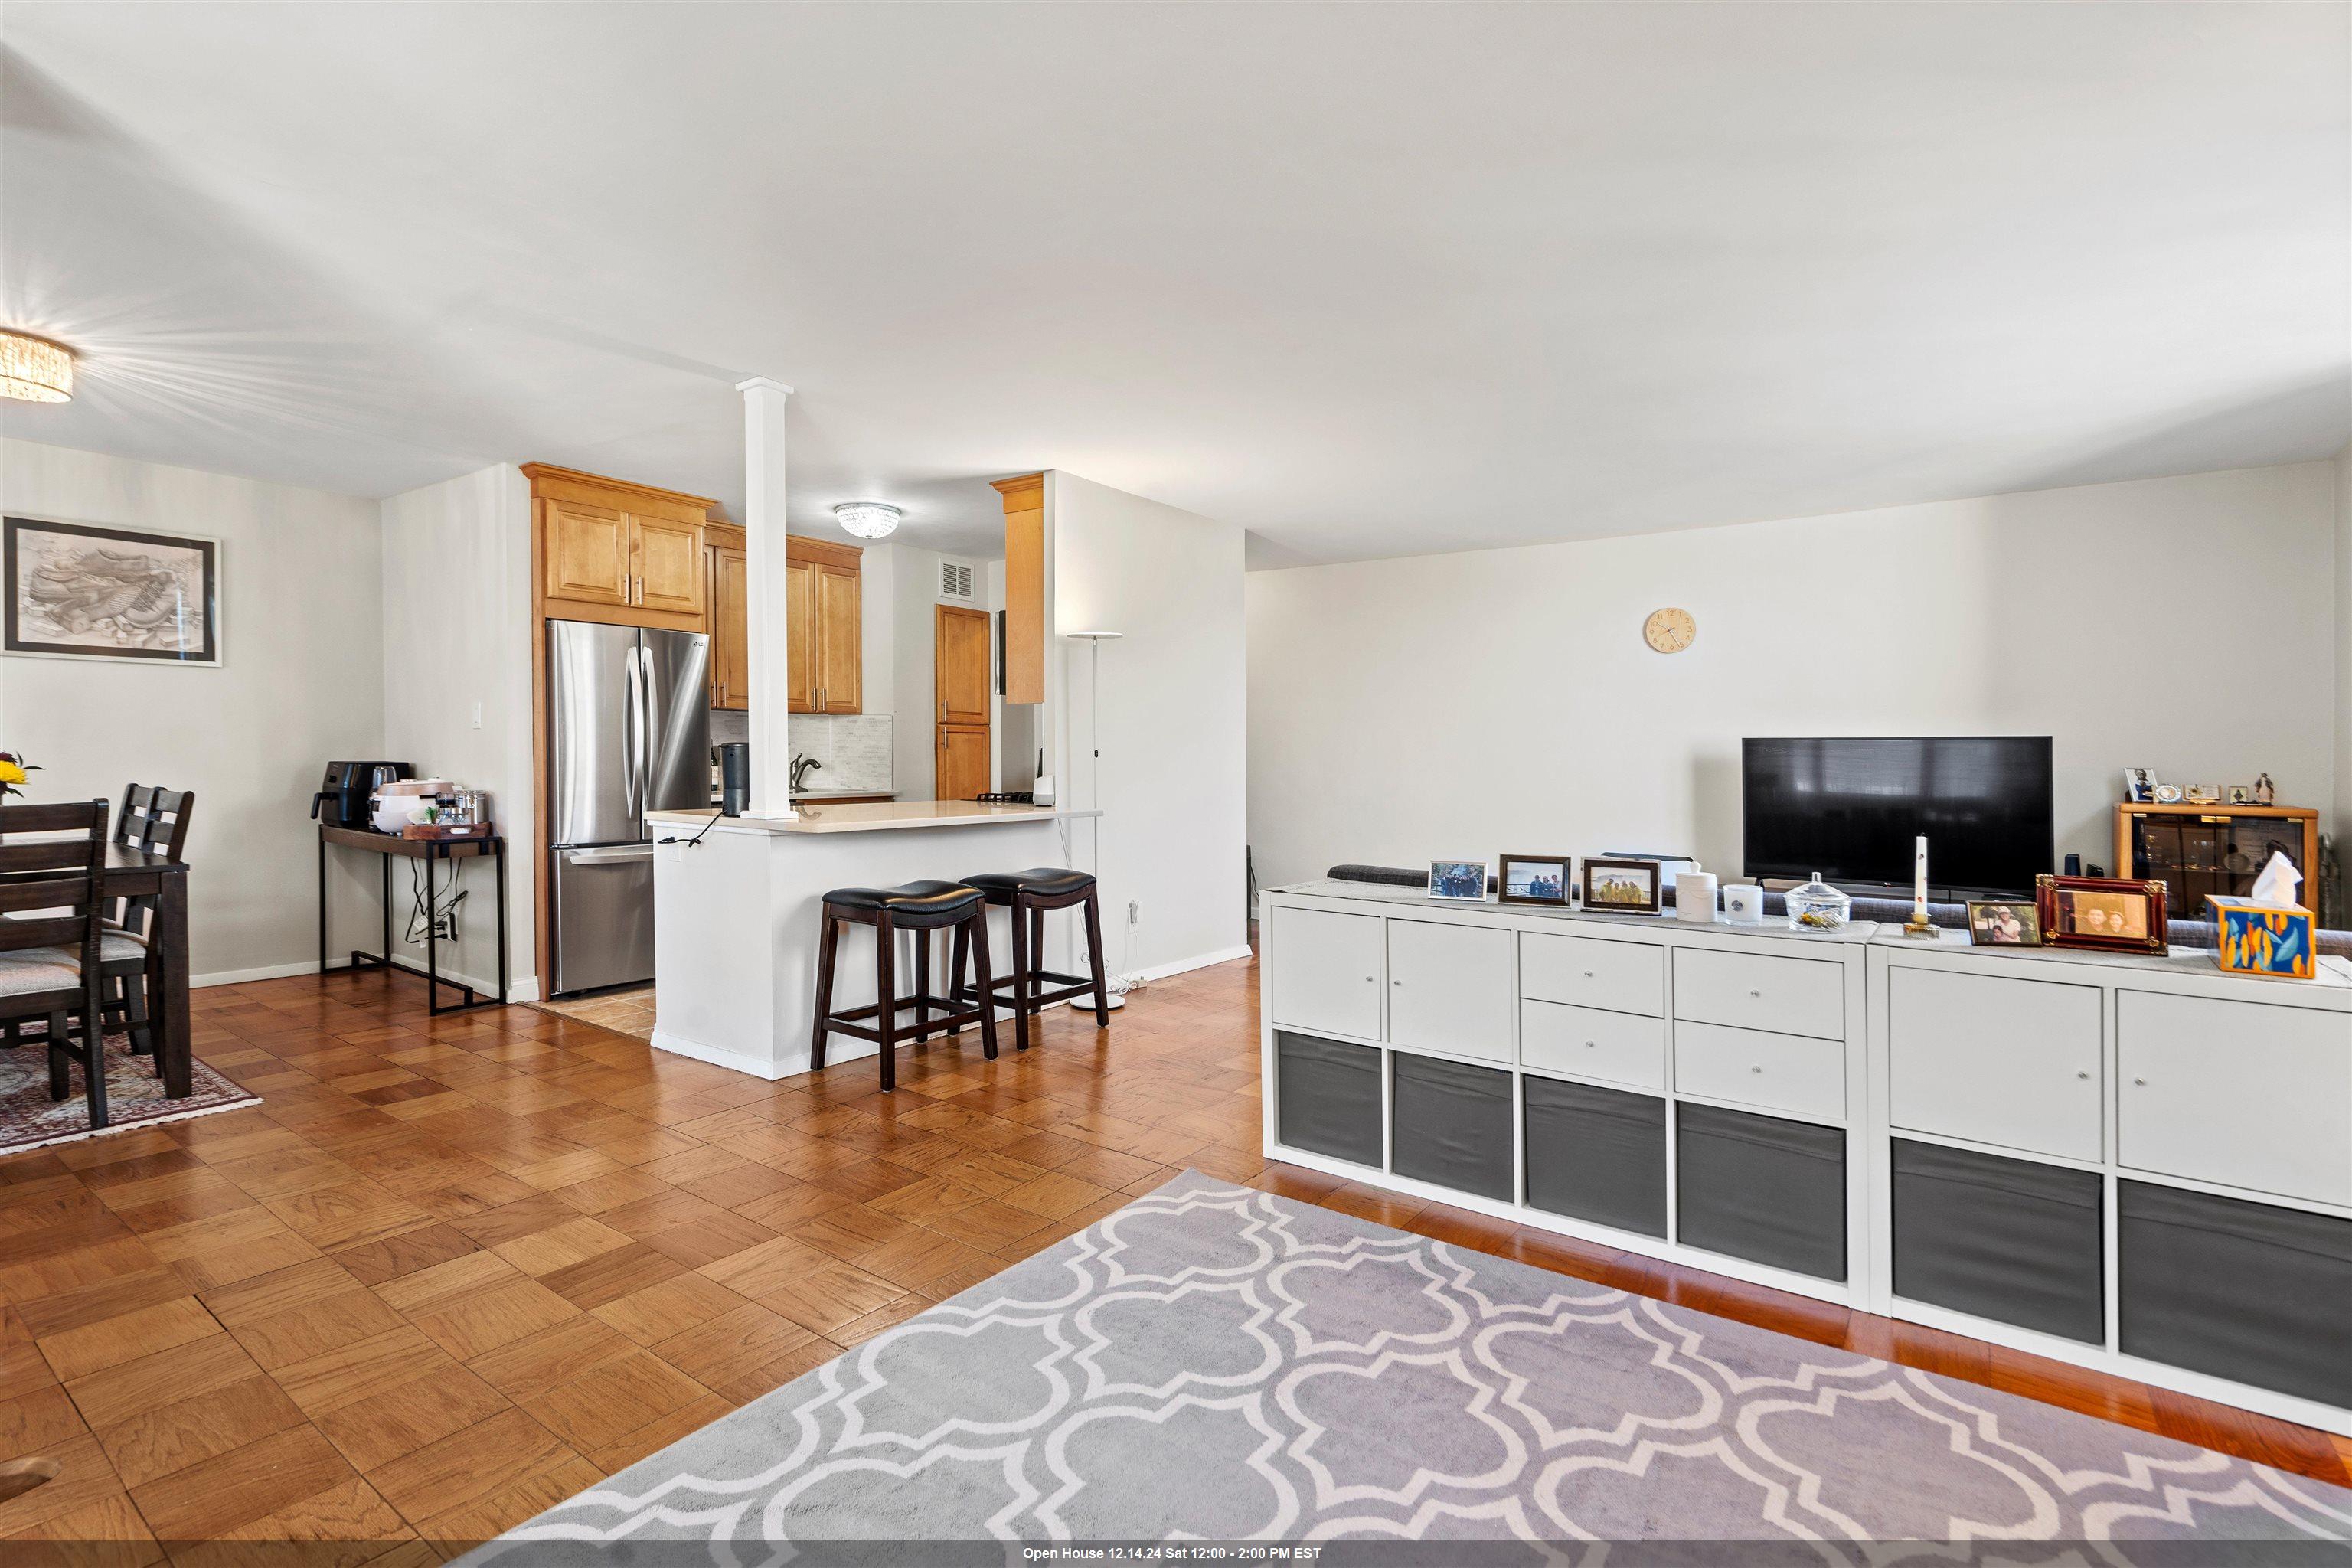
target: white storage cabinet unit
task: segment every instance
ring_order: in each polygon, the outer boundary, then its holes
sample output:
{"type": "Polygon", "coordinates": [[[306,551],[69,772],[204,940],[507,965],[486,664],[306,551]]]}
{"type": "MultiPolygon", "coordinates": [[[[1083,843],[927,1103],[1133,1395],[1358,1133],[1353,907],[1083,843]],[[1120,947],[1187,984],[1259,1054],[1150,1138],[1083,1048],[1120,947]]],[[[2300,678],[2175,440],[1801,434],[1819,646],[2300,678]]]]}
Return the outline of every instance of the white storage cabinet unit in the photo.
{"type": "Polygon", "coordinates": [[[1972,947],[1955,932],[1930,945],[1881,933],[1869,951],[1871,1242],[1874,1310],[2341,1432],[2352,1432],[2352,966],[2332,958],[2310,983],[2223,975],[2207,952],[2165,958],[1972,947]]]}
{"type": "Polygon", "coordinates": [[[1862,1304],[1871,1279],[1864,1143],[1867,926],[1827,935],[1511,905],[1447,905],[1415,889],[1326,880],[1265,894],[1262,928],[1265,1148],[1268,1157],[1828,1300],[1862,1304]]]}

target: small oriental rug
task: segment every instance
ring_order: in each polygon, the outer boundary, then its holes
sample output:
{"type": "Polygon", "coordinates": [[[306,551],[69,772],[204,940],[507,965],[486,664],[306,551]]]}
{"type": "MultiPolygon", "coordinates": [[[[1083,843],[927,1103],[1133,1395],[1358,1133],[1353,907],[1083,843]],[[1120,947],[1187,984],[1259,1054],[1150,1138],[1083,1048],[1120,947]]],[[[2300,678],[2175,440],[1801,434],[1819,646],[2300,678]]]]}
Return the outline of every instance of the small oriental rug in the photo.
{"type": "Polygon", "coordinates": [[[179,1100],[166,1098],[152,1058],[130,1055],[127,1034],[109,1034],[105,1052],[110,1125],[94,1132],[89,1126],[81,1068],[70,1068],[69,1093],[62,1101],[49,1099],[46,1036],[37,1025],[29,1037],[15,1047],[0,1046],[0,1155],[259,1104],[260,1100],[199,1059],[192,1064],[192,1094],[179,1100]]]}

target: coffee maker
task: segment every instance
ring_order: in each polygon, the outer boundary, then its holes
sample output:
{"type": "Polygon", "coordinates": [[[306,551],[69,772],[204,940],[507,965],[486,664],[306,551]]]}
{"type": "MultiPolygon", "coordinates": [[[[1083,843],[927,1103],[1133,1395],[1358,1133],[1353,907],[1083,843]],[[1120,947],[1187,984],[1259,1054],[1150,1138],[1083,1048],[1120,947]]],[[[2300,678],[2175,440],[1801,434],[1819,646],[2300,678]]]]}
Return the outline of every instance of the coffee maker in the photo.
{"type": "Polygon", "coordinates": [[[314,796],[311,816],[327,826],[373,833],[371,798],[379,784],[415,777],[412,764],[400,762],[363,761],[335,761],[328,763],[321,789],[314,796]]]}

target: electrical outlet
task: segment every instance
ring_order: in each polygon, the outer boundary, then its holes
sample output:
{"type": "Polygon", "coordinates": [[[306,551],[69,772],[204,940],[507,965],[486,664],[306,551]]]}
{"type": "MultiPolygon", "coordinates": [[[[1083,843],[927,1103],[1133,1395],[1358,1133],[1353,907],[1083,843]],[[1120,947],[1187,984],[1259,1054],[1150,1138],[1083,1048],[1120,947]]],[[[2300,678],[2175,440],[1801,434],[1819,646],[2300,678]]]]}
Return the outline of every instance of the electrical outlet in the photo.
{"type": "Polygon", "coordinates": [[[455,941],[457,935],[454,916],[443,916],[436,921],[436,937],[441,941],[455,941]]]}
{"type": "Polygon", "coordinates": [[[471,728],[478,730],[482,729],[484,722],[484,704],[478,700],[472,704],[471,728]]]}
{"type": "Polygon", "coordinates": [[[1130,900],[1128,906],[1128,925],[1136,926],[1139,921],[1139,900],[1130,900]]]}

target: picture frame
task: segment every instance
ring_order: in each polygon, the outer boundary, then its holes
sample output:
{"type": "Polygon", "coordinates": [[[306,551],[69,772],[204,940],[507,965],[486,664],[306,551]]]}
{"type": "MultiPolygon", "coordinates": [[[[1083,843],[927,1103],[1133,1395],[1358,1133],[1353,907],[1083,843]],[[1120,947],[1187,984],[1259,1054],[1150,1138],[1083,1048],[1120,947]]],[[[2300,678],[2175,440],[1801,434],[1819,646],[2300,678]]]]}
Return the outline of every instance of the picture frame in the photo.
{"type": "Polygon", "coordinates": [[[2157,786],[2154,797],[2156,803],[2168,805],[2179,804],[2183,801],[2184,792],[2181,786],[2176,784],[2161,784],[2157,786]]]}
{"type": "Polygon", "coordinates": [[[2158,797],[2158,782],[2153,768],[2139,767],[2124,769],[2125,798],[2127,804],[2154,804],[2158,797]]]}
{"type": "Polygon", "coordinates": [[[2022,900],[1970,900],[1967,907],[1970,942],[1977,946],[2042,947],[2044,943],[2038,902],[2022,900]]]}
{"type": "Polygon", "coordinates": [[[2226,788],[2226,804],[2235,806],[2243,806],[2254,804],[2252,788],[2247,785],[2232,784],[2226,788]]]}
{"type": "Polygon", "coordinates": [[[132,660],[207,667],[221,665],[221,541],[211,537],[86,524],[10,514],[0,520],[0,574],[5,574],[5,600],[0,600],[0,652],[16,656],[132,660]]]}
{"type": "Polygon", "coordinates": [[[2044,946],[2163,955],[2168,952],[2168,889],[2163,881],[2043,875],[2037,876],[2035,902],[2044,946]]]}
{"type": "Polygon", "coordinates": [[[1438,859],[1431,861],[1427,890],[1429,898],[1449,901],[1485,902],[1488,900],[1489,864],[1485,860],[1438,859]]]}
{"type": "Polygon", "coordinates": [[[1661,868],[1656,861],[1617,858],[1587,858],[1581,861],[1582,903],[1587,911],[1654,915],[1661,912],[1661,868]]]}
{"type": "Polygon", "coordinates": [[[1497,877],[1497,900],[1503,903],[1542,905],[1567,908],[1571,899],[1573,858],[1567,855],[1505,854],[1500,857],[1497,877]]]}

